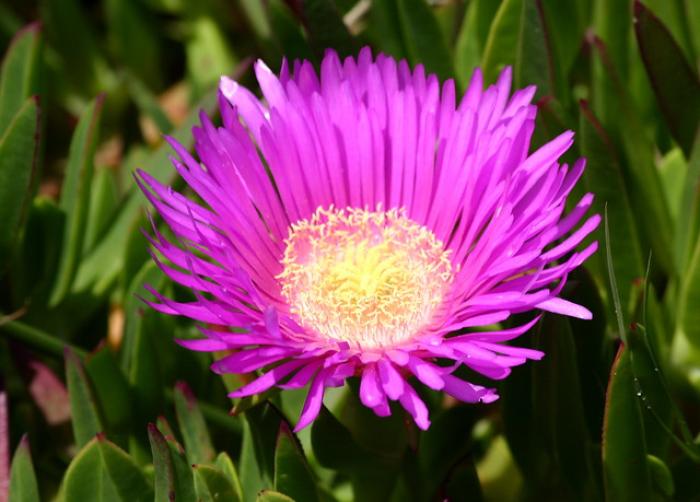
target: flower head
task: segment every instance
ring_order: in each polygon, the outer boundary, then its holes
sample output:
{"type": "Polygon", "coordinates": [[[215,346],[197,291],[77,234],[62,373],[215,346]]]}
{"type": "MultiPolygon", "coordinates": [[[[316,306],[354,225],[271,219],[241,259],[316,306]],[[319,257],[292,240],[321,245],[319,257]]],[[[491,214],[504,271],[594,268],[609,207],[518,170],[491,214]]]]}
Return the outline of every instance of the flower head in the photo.
{"type": "Polygon", "coordinates": [[[578,251],[577,246],[599,224],[599,215],[583,219],[594,198],[588,193],[564,216],[566,199],[585,167],[583,158],[570,167],[558,161],[574,140],[569,131],[529,154],[536,112],[533,86],[510,94],[511,69],[504,70],[496,84],[484,90],[481,73],[476,69],[466,94],[456,103],[454,82],[440,83],[419,65],[412,71],[407,64],[365,49],[357,57],[341,61],[333,50],[325,54],[319,76],[308,62],[295,63],[292,72],[285,64],[277,77],[261,61],[254,67],[265,101],[223,76],[219,96],[223,126],[217,128],[204,114],[194,132],[198,160],[171,138],[175,168],[206,207],[168,188],[145,172],[139,172],[139,185],[175,235],[174,243],[156,231],[151,239],[157,263],[170,278],[194,291],[195,302],[176,302],[152,290],[155,310],[200,321],[204,339],[178,341],[191,350],[228,352],[211,367],[219,373],[261,372],[256,378],[230,395],[240,397],[262,392],[272,387],[297,388],[311,385],[296,429],[306,427],[319,413],[325,388],[359,375],[361,401],[381,417],[391,413],[389,401],[398,401],[424,430],[429,426],[428,410],[414,388],[414,380],[466,402],[490,402],[498,398],[495,390],[461,380],[452,373],[462,365],[495,380],[505,378],[512,367],[543,356],[542,352],[503,344],[529,330],[538,318],[520,327],[453,335],[456,330],[499,323],[515,313],[537,310],[590,319],[589,310],[558,297],[569,274],[597,249],[595,242],[578,251]]]}

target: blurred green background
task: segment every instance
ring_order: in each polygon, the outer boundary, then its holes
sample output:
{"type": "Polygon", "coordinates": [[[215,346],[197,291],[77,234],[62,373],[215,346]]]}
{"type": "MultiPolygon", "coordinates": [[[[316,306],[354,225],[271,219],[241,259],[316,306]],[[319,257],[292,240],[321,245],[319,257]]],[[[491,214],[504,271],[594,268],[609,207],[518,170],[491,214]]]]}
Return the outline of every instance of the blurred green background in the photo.
{"type": "Polygon", "coordinates": [[[696,0],[219,0],[3,0],[0,9],[0,227],[0,500],[16,501],[255,500],[266,501],[609,500],[700,500],[700,190],[700,81],[700,2],[696,0]],[[491,83],[504,65],[513,65],[515,87],[537,84],[538,121],[534,143],[539,145],[566,129],[576,130],[576,143],[566,160],[587,156],[589,165],[577,190],[596,193],[595,210],[607,218],[594,237],[602,248],[569,282],[564,296],[590,307],[595,317],[590,323],[549,315],[517,343],[545,350],[546,359],[516,369],[499,387],[503,399],[489,406],[460,405],[424,388],[420,393],[430,406],[433,426],[422,434],[397,409],[392,418],[380,420],[358,402],[356,381],[328,396],[320,418],[296,438],[288,424],[298,416],[304,393],[294,391],[231,402],[225,393],[241,383],[209,372],[210,356],[181,350],[171,339],[197,335],[192,324],[149,312],[136,296],[147,282],[181,299],[189,294],[169,283],[150,261],[141,229],[150,227],[131,175],[137,166],[178,185],[161,135],[172,134],[187,146],[200,109],[215,115],[215,85],[223,73],[256,90],[250,63],[261,57],[276,71],[283,57],[318,60],[326,47],[351,56],[365,45],[426,68],[464,89],[477,65],[491,83]]]}

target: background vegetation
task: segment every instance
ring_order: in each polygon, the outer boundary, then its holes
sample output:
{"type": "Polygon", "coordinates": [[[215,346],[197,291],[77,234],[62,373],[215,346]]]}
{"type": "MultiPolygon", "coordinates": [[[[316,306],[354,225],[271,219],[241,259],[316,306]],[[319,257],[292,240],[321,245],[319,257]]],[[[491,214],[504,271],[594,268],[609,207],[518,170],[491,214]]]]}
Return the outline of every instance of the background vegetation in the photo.
{"type": "Polygon", "coordinates": [[[700,240],[699,236],[700,118],[700,2],[693,0],[371,0],[91,0],[7,0],[0,4],[0,47],[4,53],[0,79],[0,500],[33,501],[242,500],[246,501],[567,500],[700,500],[700,240]],[[150,261],[140,228],[148,228],[141,198],[130,175],[138,165],[162,180],[174,178],[161,134],[168,133],[191,146],[190,130],[200,109],[213,114],[216,81],[226,73],[255,89],[250,69],[255,57],[278,69],[282,56],[317,60],[327,46],[349,56],[366,44],[456,81],[462,90],[477,65],[491,82],[504,65],[513,65],[516,86],[537,83],[538,122],[535,141],[539,144],[568,128],[578,136],[569,160],[586,155],[589,164],[579,189],[597,193],[595,210],[608,218],[595,236],[602,248],[571,281],[565,294],[595,311],[590,323],[547,315],[532,333],[516,341],[547,351],[546,359],[517,369],[499,388],[503,399],[489,406],[461,405],[423,388],[434,422],[429,432],[421,433],[399,412],[381,421],[359,404],[353,384],[330,395],[316,424],[294,437],[288,424],[298,416],[303,392],[288,392],[230,403],[225,390],[240,383],[211,374],[209,355],[194,354],[176,346],[171,339],[196,335],[193,325],[146,311],[136,296],[146,281],[183,298],[188,294],[169,284],[150,261]]]}

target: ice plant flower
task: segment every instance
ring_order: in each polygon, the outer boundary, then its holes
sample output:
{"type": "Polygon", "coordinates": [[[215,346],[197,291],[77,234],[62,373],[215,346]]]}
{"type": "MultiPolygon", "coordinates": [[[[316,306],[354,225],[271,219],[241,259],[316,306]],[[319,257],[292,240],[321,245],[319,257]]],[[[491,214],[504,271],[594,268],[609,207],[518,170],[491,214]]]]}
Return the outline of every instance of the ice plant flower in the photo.
{"type": "Polygon", "coordinates": [[[594,198],[588,193],[565,215],[565,200],[585,168],[583,158],[569,167],[558,160],[573,143],[573,133],[566,132],[530,154],[536,111],[533,86],[510,94],[511,70],[505,68],[496,84],[485,89],[478,69],[459,103],[451,79],[442,84],[419,65],[412,71],[407,63],[363,49],[358,57],[341,60],[335,52],[327,51],[318,75],[309,62],[284,63],[278,77],[261,61],[254,66],[264,101],[227,77],[220,79],[219,98],[222,125],[217,128],[205,114],[194,131],[196,158],[171,138],[174,168],[205,205],[162,184],[144,171],[138,174],[139,185],[174,235],[170,241],[155,229],[151,239],[156,262],[171,279],[193,291],[194,302],[177,302],[149,288],[155,298],[150,304],[160,312],[188,317],[201,323],[202,339],[178,340],[182,346],[199,351],[226,351],[211,367],[216,373],[260,373],[230,396],[241,398],[273,388],[310,388],[296,429],[309,425],[320,411],[325,388],[342,385],[351,375],[360,377],[360,401],[380,416],[391,414],[390,401],[398,401],[422,430],[429,427],[428,409],[415,390],[416,381],[469,403],[496,401],[496,390],[462,380],[453,373],[460,365],[493,379],[505,378],[513,366],[544,356],[541,352],[504,344],[529,330],[539,317],[520,327],[471,332],[467,328],[496,324],[519,312],[546,311],[587,319],[590,311],[559,297],[568,275],[596,250],[596,242],[579,251],[579,244],[599,224],[599,215],[583,218],[594,198]]]}

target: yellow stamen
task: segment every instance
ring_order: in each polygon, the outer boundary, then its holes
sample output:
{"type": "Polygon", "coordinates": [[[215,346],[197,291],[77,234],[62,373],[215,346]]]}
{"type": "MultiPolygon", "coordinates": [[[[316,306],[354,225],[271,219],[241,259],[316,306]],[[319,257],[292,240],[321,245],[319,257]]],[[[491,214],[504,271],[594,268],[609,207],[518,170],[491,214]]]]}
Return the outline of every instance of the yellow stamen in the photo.
{"type": "Polygon", "coordinates": [[[363,348],[391,347],[409,340],[430,325],[454,276],[448,252],[431,231],[408,218],[404,210],[376,211],[355,208],[337,209],[317,209],[310,219],[299,221],[291,226],[282,263],[285,269],[279,276],[283,295],[303,326],[326,338],[349,342],[363,348]]]}

